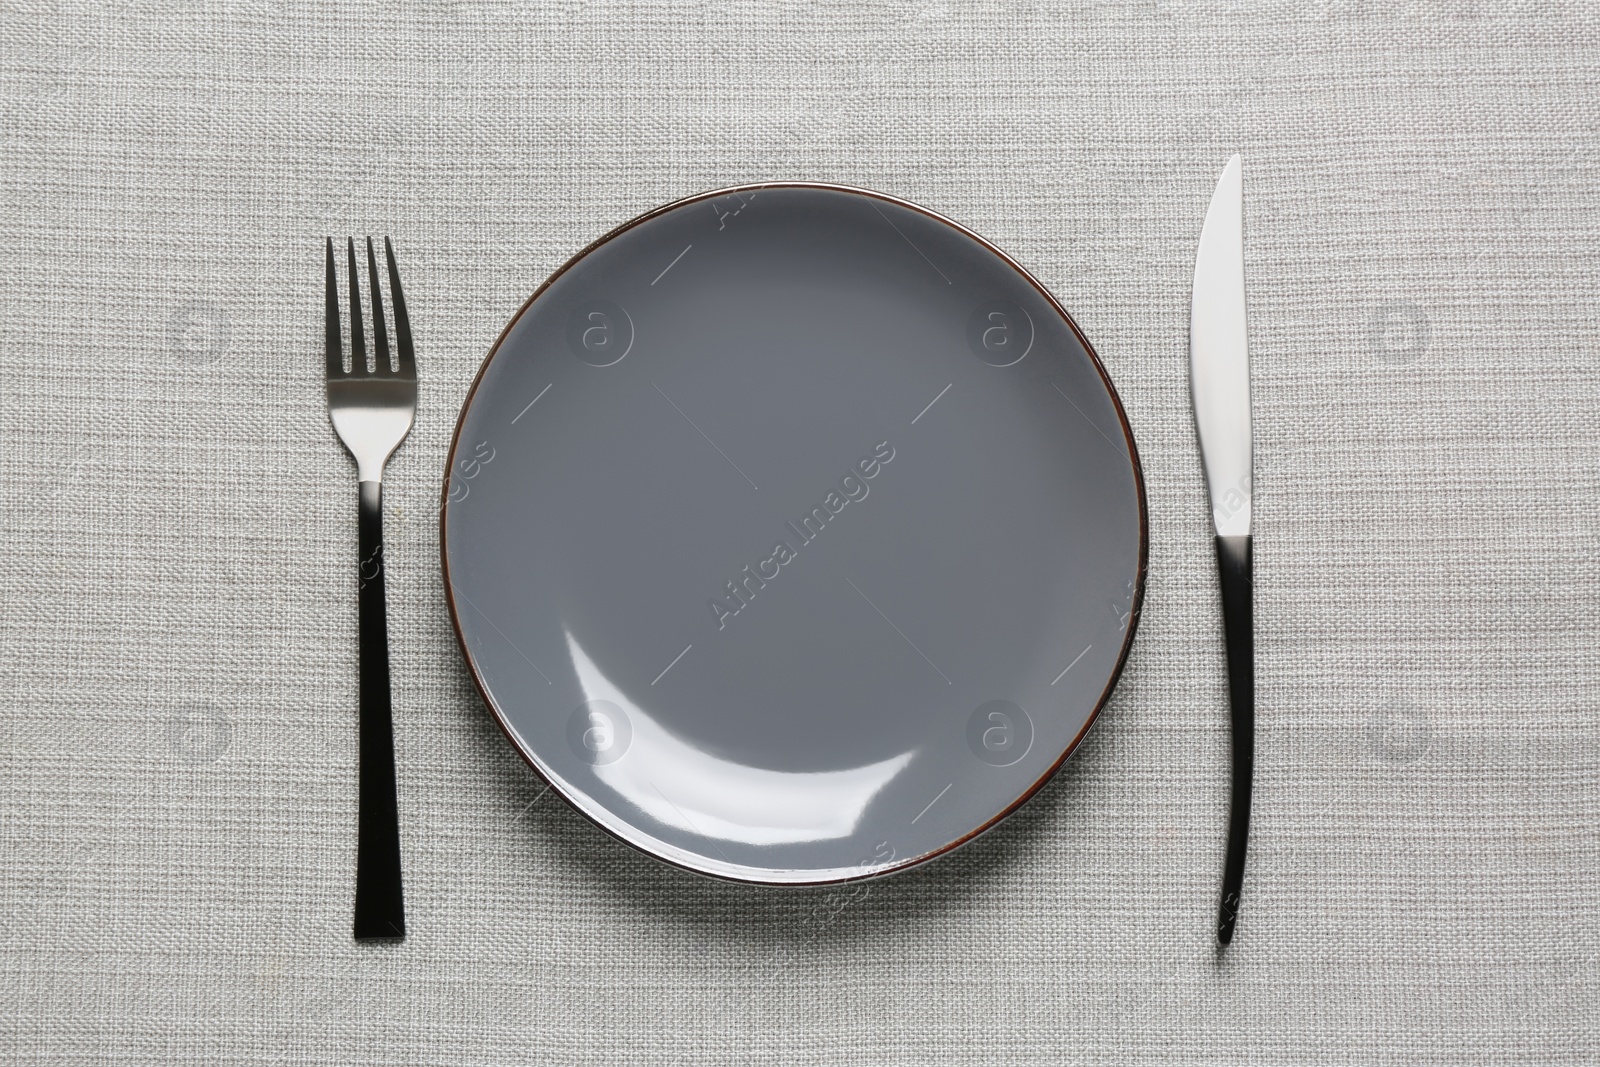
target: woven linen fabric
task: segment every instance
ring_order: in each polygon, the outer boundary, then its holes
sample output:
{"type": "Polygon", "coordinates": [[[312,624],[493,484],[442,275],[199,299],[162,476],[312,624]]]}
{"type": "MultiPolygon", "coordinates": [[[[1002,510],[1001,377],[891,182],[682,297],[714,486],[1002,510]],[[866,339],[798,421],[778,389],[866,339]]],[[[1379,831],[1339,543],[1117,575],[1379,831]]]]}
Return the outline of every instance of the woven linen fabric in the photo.
{"type": "Polygon", "coordinates": [[[0,1057],[19,1064],[188,1064],[1592,1064],[1600,1061],[1600,534],[1600,6],[1552,2],[980,3],[453,2],[299,5],[286,0],[3,0],[0,35],[0,1057]],[[1040,795],[994,831],[941,862],[848,889],[784,891],[704,881],[622,847],[541,789],[480,706],[453,639],[440,583],[436,510],[448,439],[469,382],[503,324],[550,271],[610,227],[682,194],[782,177],[840,182],[896,194],[968,224],[1038,274],[1093,340],[1127,407],[1147,478],[1151,542],[1144,615],[1122,683],[1084,748],[1040,795]],[[390,623],[409,939],[396,946],[350,940],[356,794],[355,477],[326,417],[320,354],[323,235],[393,235],[415,324],[422,379],[418,423],[386,473],[390,623]],[[1229,779],[1225,674],[1213,550],[1186,382],[1189,287],[1199,224],[1231,152],[1244,154],[1256,433],[1258,748],[1252,847],[1238,937],[1219,955],[1213,933],[1229,779]]]}

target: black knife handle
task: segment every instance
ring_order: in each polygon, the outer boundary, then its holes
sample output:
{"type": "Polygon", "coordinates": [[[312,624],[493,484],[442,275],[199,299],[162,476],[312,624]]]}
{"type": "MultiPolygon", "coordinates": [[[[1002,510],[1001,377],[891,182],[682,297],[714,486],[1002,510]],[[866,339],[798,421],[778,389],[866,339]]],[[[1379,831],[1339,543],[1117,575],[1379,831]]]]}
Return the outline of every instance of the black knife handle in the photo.
{"type": "Polygon", "coordinates": [[[1253,775],[1254,735],[1254,682],[1252,581],[1252,547],[1250,535],[1216,537],[1216,543],[1222,600],[1230,694],[1232,753],[1232,778],[1229,831],[1217,930],[1218,941],[1224,946],[1231,942],[1240,902],[1247,847],[1253,775]]]}
{"type": "Polygon", "coordinates": [[[405,938],[386,614],[383,549],[382,485],[375,481],[359,482],[359,654],[360,678],[358,847],[354,923],[354,937],[359,940],[405,938]]]}

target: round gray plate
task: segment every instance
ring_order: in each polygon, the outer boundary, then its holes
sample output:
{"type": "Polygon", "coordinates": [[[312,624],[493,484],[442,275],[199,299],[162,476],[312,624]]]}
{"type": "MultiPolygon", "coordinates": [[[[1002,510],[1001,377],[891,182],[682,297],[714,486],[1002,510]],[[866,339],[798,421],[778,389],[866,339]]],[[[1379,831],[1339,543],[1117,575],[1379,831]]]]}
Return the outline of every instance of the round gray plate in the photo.
{"type": "Polygon", "coordinates": [[[451,449],[442,530],[446,586],[456,632],[479,689],[510,740],[560,795],[610,833],[666,861],[710,875],[762,883],[817,883],[881,874],[942,854],[995,823],[1039,788],[1080,741],[1117,679],[1139,614],[1146,550],[1143,487],[1133,440],[1110,381],[1069,317],[1025,271],[980,238],[946,219],[892,198],[842,187],[787,184],[746,187],[680,201],[621,227],[568,263],[521,308],[485,362],[466,402],[451,449]]]}

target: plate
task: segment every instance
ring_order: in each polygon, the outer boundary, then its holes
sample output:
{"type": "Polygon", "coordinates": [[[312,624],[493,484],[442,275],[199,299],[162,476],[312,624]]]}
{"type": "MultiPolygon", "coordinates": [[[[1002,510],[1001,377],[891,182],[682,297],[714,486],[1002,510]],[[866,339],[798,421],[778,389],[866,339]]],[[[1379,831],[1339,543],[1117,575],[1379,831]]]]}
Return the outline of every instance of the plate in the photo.
{"type": "Polygon", "coordinates": [[[998,822],[1043,785],[1083,739],[1119,676],[1139,615],[1147,546],[1143,483],[1133,438],[1112,384],[1073,320],[1026,271],[968,229],[894,197],[836,186],[784,182],[708,193],[665,206],[616,229],[566,264],[523,305],[486,358],[463,408],[450,452],[440,529],[447,598],[461,649],[482,697],[513,745],[565,801],[624,842],[693,872],[755,883],[817,884],[885,874],[943,854],[998,822]]]}

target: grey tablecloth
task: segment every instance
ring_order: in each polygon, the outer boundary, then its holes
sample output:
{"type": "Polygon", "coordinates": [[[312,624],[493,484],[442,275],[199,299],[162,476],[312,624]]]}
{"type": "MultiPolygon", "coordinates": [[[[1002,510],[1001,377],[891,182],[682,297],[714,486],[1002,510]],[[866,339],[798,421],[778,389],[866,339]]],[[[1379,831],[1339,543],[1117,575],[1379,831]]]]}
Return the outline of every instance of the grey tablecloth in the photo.
{"type": "Polygon", "coordinates": [[[1002,4],[449,2],[306,8],[287,0],[7,2],[0,6],[0,1019],[0,1054],[15,1062],[151,1064],[1595,1063],[1600,1056],[1600,673],[1594,657],[1600,474],[1600,201],[1600,8],[1551,2],[1002,4]],[[763,891],[684,876],[619,846],[541,790],[481,709],[458,657],[442,601],[433,518],[446,442],[467,383],[505,320],[548,272],[605,229],[659,203],[709,187],[784,176],[844,181],[919,201],[982,232],[1042,277],[1094,340],[1128,407],[1148,478],[1152,543],[1145,615],[1123,683],[1088,744],[1052,786],[1003,827],[943,862],[852,891],[763,891]],[[389,471],[389,585],[411,938],[400,947],[351,943],[356,682],[353,470],[327,426],[319,367],[322,235],[392,233],[403,256],[423,370],[420,422],[389,471]],[[1253,852],[1239,939],[1223,959],[1211,939],[1228,778],[1224,675],[1208,520],[1186,393],[1187,296],[1198,226],[1222,162],[1245,153],[1257,423],[1259,755],[1253,852]]]}

